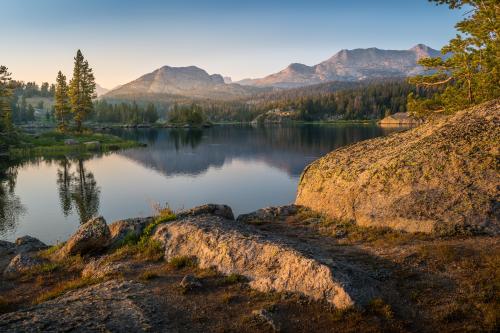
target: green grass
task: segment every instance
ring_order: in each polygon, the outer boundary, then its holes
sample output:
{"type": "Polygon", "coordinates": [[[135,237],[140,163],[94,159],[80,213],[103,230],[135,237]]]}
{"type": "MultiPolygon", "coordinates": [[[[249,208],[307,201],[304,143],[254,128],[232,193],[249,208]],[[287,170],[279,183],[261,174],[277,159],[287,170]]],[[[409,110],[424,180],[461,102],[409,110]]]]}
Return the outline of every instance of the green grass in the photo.
{"type": "Polygon", "coordinates": [[[164,249],[160,241],[151,239],[151,237],[156,227],[161,224],[176,219],[176,215],[168,208],[158,209],[157,216],[152,222],[146,226],[141,235],[139,235],[132,233],[128,233],[117,249],[109,256],[109,260],[114,261],[120,260],[128,257],[132,257],[143,260],[152,261],[159,261],[163,259],[164,253],[164,249]]]}
{"type": "Polygon", "coordinates": [[[18,143],[10,149],[9,153],[11,157],[55,156],[59,156],[71,153],[77,153],[82,154],[89,153],[114,151],[122,149],[137,147],[142,145],[136,141],[125,140],[113,135],[100,133],[62,133],[54,131],[33,135],[24,133],[20,135],[20,139],[18,143]],[[76,140],[77,144],[71,145],[65,145],[64,141],[68,139],[76,140]],[[84,145],[87,142],[92,142],[96,141],[100,143],[100,147],[84,145]]]}
{"type": "Polygon", "coordinates": [[[36,298],[34,303],[37,304],[56,298],[69,291],[78,289],[105,281],[103,279],[87,278],[79,278],[74,280],[65,281],[57,285],[53,288],[48,291],[42,293],[36,298]]]}

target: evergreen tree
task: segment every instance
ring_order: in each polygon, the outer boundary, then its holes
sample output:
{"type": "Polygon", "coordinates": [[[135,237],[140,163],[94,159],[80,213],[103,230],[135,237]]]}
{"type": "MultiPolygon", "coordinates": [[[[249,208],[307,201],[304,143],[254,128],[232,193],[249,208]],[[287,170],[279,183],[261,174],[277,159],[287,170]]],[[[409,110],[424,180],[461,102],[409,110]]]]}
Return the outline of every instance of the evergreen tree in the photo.
{"type": "Polygon", "coordinates": [[[414,77],[410,81],[419,87],[435,89],[441,89],[440,93],[436,94],[431,98],[419,98],[411,93],[408,99],[408,110],[414,114],[422,116],[437,112],[453,112],[500,96],[500,44],[499,40],[500,26],[496,17],[500,11],[500,5],[498,0],[428,0],[439,5],[448,5],[450,9],[458,9],[466,6],[471,9],[467,13],[467,17],[456,25],[457,30],[461,33],[451,40],[441,51],[444,57],[420,59],[419,63],[427,69],[429,69],[431,74],[414,77]]]}
{"type": "Polygon", "coordinates": [[[71,109],[74,115],[74,118],[77,131],[81,131],[83,122],[93,110],[93,106],[92,99],[96,97],[95,92],[96,87],[93,72],[89,65],[87,60],[84,59],[82,52],[78,50],[74,60],[73,76],[69,85],[69,94],[71,105],[71,109]]]}
{"type": "Polygon", "coordinates": [[[8,135],[12,132],[13,128],[12,123],[12,116],[11,99],[13,94],[11,84],[10,86],[11,80],[10,74],[6,66],[0,66],[0,136],[0,143],[8,141],[8,135]]]}
{"type": "Polygon", "coordinates": [[[55,115],[58,126],[58,128],[61,132],[65,132],[67,129],[70,116],[71,107],[69,103],[68,88],[65,75],[59,70],[56,80],[55,96],[55,103],[54,107],[55,111],[55,115]]]}
{"type": "Polygon", "coordinates": [[[10,100],[12,96],[12,88],[10,84],[10,74],[6,66],[0,66],[0,132],[2,137],[8,135],[12,130],[12,110],[10,100]]]}

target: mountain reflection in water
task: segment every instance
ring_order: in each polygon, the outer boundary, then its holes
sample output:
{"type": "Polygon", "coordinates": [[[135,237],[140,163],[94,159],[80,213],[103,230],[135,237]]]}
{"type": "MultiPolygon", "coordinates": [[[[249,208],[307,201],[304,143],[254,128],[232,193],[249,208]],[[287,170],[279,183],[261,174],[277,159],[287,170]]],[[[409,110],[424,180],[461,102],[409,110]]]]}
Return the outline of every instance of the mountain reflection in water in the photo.
{"type": "Polygon", "coordinates": [[[385,130],[375,125],[296,125],[263,127],[241,126],[217,126],[207,129],[114,129],[112,133],[149,144],[146,148],[131,149],[115,153],[86,157],[70,156],[55,159],[41,158],[0,164],[0,240],[13,240],[17,237],[28,234],[48,243],[64,240],[75,231],[79,224],[98,214],[104,216],[108,222],[123,218],[150,215],[152,203],[167,203],[174,209],[186,208],[210,202],[230,204],[236,216],[265,206],[286,204],[293,201],[299,176],[307,164],[336,148],[359,141],[383,135],[398,129],[385,130]]]}

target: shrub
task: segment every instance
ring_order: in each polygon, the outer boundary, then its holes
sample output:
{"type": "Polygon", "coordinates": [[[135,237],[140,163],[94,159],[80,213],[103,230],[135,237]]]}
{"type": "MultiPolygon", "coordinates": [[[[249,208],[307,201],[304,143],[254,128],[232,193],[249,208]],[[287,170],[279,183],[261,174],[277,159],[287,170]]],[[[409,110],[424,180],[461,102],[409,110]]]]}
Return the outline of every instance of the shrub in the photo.
{"type": "Polygon", "coordinates": [[[233,273],[229,275],[225,277],[224,276],[223,282],[226,284],[234,284],[242,282],[246,282],[247,280],[244,276],[237,274],[233,273]]]}
{"type": "Polygon", "coordinates": [[[196,261],[194,258],[186,256],[176,256],[178,257],[174,257],[168,262],[169,266],[174,268],[177,269],[181,269],[187,267],[196,267],[197,265],[196,261]]]}

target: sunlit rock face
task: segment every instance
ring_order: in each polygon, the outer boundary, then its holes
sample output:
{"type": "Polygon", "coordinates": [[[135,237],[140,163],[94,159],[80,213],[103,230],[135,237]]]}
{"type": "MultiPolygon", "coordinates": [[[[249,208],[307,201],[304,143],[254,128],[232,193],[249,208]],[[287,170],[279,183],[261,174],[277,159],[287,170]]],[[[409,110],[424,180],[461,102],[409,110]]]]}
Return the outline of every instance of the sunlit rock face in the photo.
{"type": "Polygon", "coordinates": [[[498,166],[500,134],[498,130],[500,122],[500,100],[491,102],[426,123],[412,130],[361,142],[334,151],[306,167],[299,183],[296,203],[326,214],[334,219],[351,220],[363,226],[386,227],[414,232],[434,232],[447,234],[466,233],[477,233],[500,234],[500,215],[498,201],[499,176],[498,166]]]}

